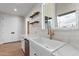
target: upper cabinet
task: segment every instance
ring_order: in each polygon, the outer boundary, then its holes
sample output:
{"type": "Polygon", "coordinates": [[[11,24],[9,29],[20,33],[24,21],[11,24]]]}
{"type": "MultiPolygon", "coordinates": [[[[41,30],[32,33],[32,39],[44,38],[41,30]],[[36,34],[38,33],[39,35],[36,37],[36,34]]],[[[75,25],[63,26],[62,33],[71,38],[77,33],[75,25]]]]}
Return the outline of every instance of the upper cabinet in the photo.
{"type": "Polygon", "coordinates": [[[53,17],[55,16],[55,4],[53,3],[47,3],[43,4],[43,14],[44,16],[53,17]]]}
{"type": "Polygon", "coordinates": [[[55,16],[55,4],[53,3],[46,3],[44,4],[43,5],[43,29],[47,29],[45,28],[52,27],[50,28],[54,27],[55,27],[55,26],[54,22],[56,17],[55,16]]]}

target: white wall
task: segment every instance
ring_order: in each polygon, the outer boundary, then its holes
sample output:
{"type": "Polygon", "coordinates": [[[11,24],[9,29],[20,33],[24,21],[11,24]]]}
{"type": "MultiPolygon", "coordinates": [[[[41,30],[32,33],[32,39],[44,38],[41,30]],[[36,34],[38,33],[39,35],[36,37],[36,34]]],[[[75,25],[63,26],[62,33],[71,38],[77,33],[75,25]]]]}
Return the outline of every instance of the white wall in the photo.
{"type": "Polygon", "coordinates": [[[3,13],[0,13],[0,43],[4,43],[9,42],[20,40],[21,35],[25,33],[25,23],[24,25],[25,22],[23,17],[16,16],[3,13]],[[15,32],[15,34],[11,34],[11,32],[15,32]]]}

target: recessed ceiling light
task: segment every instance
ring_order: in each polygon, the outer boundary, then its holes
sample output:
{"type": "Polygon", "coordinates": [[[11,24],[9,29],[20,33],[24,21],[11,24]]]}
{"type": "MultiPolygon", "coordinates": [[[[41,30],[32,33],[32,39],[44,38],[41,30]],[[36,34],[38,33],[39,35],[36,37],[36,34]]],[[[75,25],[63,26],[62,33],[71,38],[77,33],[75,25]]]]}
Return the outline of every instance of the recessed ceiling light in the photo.
{"type": "Polygon", "coordinates": [[[14,11],[17,11],[17,9],[14,9],[14,11]]]}

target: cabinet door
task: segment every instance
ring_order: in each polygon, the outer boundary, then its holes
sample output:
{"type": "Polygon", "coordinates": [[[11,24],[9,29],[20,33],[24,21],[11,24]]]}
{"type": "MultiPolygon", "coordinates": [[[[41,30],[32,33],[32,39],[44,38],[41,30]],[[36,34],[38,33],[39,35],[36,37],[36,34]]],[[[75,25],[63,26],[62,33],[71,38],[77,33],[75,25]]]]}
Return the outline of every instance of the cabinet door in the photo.
{"type": "Polygon", "coordinates": [[[31,47],[30,48],[30,56],[38,56],[37,52],[31,47]]]}

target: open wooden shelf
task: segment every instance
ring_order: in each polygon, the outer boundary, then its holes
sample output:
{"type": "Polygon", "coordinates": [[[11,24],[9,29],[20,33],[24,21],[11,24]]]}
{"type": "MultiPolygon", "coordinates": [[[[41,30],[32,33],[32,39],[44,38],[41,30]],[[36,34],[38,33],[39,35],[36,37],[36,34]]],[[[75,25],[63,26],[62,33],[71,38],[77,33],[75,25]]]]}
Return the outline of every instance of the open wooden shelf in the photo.
{"type": "Polygon", "coordinates": [[[41,12],[36,12],[31,16],[29,17],[32,18],[39,14],[41,12]]]}
{"type": "Polygon", "coordinates": [[[34,25],[32,24],[39,23],[39,21],[38,21],[34,21],[30,23],[30,24],[34,25]]]}

